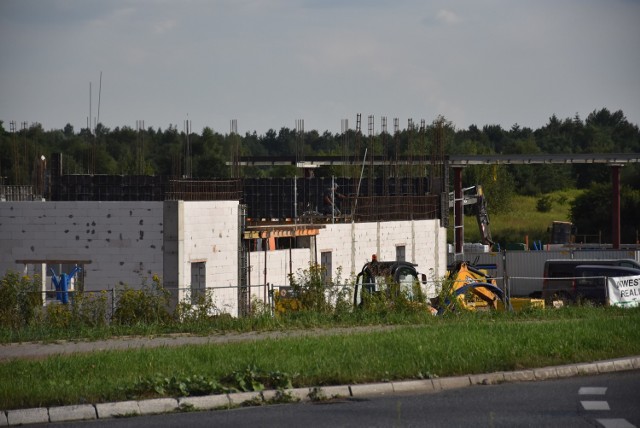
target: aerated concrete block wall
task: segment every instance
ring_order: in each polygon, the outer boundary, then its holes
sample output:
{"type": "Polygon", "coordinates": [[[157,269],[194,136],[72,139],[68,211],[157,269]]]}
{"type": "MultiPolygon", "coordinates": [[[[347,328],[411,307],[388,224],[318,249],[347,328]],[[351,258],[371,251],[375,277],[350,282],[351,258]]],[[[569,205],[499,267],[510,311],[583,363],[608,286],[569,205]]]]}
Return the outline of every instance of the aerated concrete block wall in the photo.
{"type": "Polygon", "coordinates": [[[85,290],[111,289],[121,284],[137,287],[145,280],[149,280],[153,274],[163,274],[163,202],[1,202],[0,207],[0,274],[4,275],[9,270],[24,272],[26,266],[29,274],[41,273],[41,265],[16,263],[16,260],[52,260],[72,262],[82,260],[92,261],[85,265],[85,290]]]}
{"type": "Polygon", "coordinates": [[[290,285],[289,274],[292,273],[297,277],[299,271],[308,269],[311,258],[311,253],[312,249],[306,248],[297,248],[290,251],[286,249],[266,252],[266,262],[267,270],[265,278],[265,251],[255,251],[250,253],[249,258],[249,263],[250,269],[249,274],[252,297],[261,300],[265,301],[265,283],[271,284],[275,287],[290,285]]]}
{"type": "Polygon", "coordinates": [[[405,246],[405,260],[417,264],[419,272],[427,274],[429,278],[442,278],[446,272],[447,255],[446,238],[446,229],[440,227],[439,220],[418,220],[416,221],[402,221],[371,223],[339,224],[329,225],[321,231],[317,239],[318,259],[320,261],[320,253],[326,251],[332,253],[332,264],[333,276],[337,273],[338,268],[342,268],[342,278],[348,278],[350,274],[357,274],[365,263],[371,260],[372,254],[377,254],[379,260],[396,260],[396,247],[405,246]]]}
{"type": "MultiPolygon", "coordinates": [[[[238,302],[238,201],[166,201],[159,202],[0,202],[0,275],[9,270],[24,272],[25,265],[15,260],[87,260],[85,290],[108,290],[123,284],[138,288],[145,282],[149,283],[154,274],[160,276],[165,287],[171,290],[178,299],[185,298],[191,285],[191,269],[194,263],[205,263],[206,287],[213,288],[215,303],[219,310],[237,316],[238,302]]],[[[308,268],[314,250],[319,264],[323,250],[331,253],[333,278],[341,271],[342,283],[348,282],[375,253],[381,259],[395,260],[397,245],[405,246],[405,259],[418,264],[421,272],[440,278],[446,271],[446,229],[440,228],[437,220],[408,221],[327,225],[316,238],[315,248],[272,251],[267,252],[267,282],[276,285],[288,285],[288,275],[308,268]]],[[[251,252],[249,258],[252,293],[262,299],[264,294],[264,252],[251,252]]],[[[32,264],[30,274],[42,272],[42,265],[32,264]]]]}
{"type": "MultiPolygon", "coordinates": [[[[428,279],[439,279],[445,275],[447,258],[446,249],[446,229],[439,227],[439,220],[420,220],[418,221],[406,221],[346,224],[329,224],[321,230],[316,238],[316,260],[320,264],[322,252],[331,252],[331,276],[343,284],[349,283],[373,254],[377,254],[380,260],[396,260],[396,246],[405,246],[405,260],[418,264],[419,272],[427,274],[428,279]]],[[[312,249],[293,249],[290,256],[289,250],[268,251],[266,260],[267,272],[266,282],[275,285],[288,285],[287,275],[290,271],[289,260],[293,258],[293,273],[297,275],[298,269],[308,269],[312,249]]],[[[252,287],[252,294],[260,300],[264,300],[264,277],[265,257],[264,252],[251,252],[250,257],[250,280],[252,287]]]]}
{"type": "Polygon", "coordinates": [[[238,201],[199,201],[182,203],[184,251],[182,259],[180,282],[184,288],[191,286],[191,267],[193,263],[204,262],[206,267],[206,279],[207,287],[213,288],[214,303],[221,312],[237,315],[238,301],[238,252],[239,244],[238,201]]]}
{"type": "MultiPolygon", "coordinates": [[[[0,202],[0,274],[4,275],[8,270],[42,274],[42,264],[35,261],[66,261],[70,264],[79,261],[91,261],[85,265],[85,291],[108,290],[125,284],[137,289],[144,283],[151,283],[153,276],[158,274],[165,287],[183,292],[191,286],[191,263],[203,261],[206,265],[206,287],[215,287],[216,304],[221,310],[237,314],[238,236],[238,201],[208,201],[188,202],[178,201],[156,202],[84,202],[0,202]],[[17,259],[34,263],[16,263],[17,259]]],[[[50,279],[43,284],[50,289],[50,279]]]]}

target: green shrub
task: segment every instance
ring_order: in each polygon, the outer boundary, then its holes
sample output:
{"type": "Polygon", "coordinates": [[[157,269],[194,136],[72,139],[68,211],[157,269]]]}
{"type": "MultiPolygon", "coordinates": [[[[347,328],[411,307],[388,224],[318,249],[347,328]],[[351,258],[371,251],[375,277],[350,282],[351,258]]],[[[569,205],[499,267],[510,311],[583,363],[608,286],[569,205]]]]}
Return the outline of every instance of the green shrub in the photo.
{"type": "Polygon", "coordinates": [[[0,325],[14,329],[32,324],[38,317],[39,311],[42,306],[41,278],[37,275],[32,278],[28,276],[22,276],[16,272],[8,271],[0,281],[0,325]]]}
{"type": "Polygon", "coordinates": [[[293,290],[295,298],[285,300],[280,302],[285,312],[296,311],[303,311],[327,314],[339,312],[350,311],[351,307],[350,300],[350,287],[341,284],[341,271],[339,270],[335,281],[326,277],[325,270],[321,265],[311,265],[307,270],[299,270],[296,275],[291,274],[289,277],[290,285],[293,290]]]}
{"type": "Polygon", "coordinates": [[[553,200],[550,196],[546,195],[539,198],[538,199],[536,203],[536,208],[538,212],[542,212],[542,213],[551,211],[553,204],[553,200]]]}
{"type": "Polygon", "coordinates": [[[210,321],[214,318],[219,311],[213,300],[213,290],[206,290],[206,293],[199,293],[196,297],[189,296],[178,303],[175,312],[175,318],[185,323],[190,323],[194,324],[203,323],[210,321]]]}
{"type": "Polygon", "coordinates": [[[107,309],[108,299],[106,289],[98,292],[82,292],[74,293],[71,303],[72,322],[78,325],[93,327],[103,326],[107,324],[107,309]]]}
{"type": "Polygon", "coordinates": [[[44,316],[44,321],[49,327],[59,329],[65,329],[69,328],[72,324],[72,313],[68,306],[56,301],[48,304],[45,309],[44,316]]]}
{"type": "Polygon", "coordinates": [[[71,297],[68,304],[63,304],[59,302],[52,302],[48,303],[44,311],[44,315],[43,320],[44,324],[52,328],[63,329],[74,327],[99,327],[107,325],[107,292],[103,290],[99,292],[71,292],[71,297]]]}
{"type": "Polygon", "coordinates": [[[125,285],[118,292],[116,307],[113,316],[113,322],[117,324],[126,325],[132,325],[144,323],[149,324],[154,324],[171,323],[172,319],[169,308],[170,298],[170,293],[163,286],[155,275],[151,286],[144,284],[141,289],[137,290],[125,285]]]}
{"type": "Polygon", "coordinates": [[[383,315],[393,313],[400,314],[430,312],[430,305],[427,301],[419,282],[414,282],[410,289],[402,287],[389,276],[383,283],[378,285],[381,291],[373,293],[363,292],[362,297],[363,302],[362,309],[367,312],[383,315]]]}

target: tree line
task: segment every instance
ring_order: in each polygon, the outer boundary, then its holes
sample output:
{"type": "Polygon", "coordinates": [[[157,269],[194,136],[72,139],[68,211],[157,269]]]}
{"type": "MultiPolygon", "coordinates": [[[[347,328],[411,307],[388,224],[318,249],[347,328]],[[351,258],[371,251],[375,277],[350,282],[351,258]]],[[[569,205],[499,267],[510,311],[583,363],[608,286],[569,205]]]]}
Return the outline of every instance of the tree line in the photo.
{"type": "MultiPolygon", "coordinates": [[[[428,125],[409,126],[392,134],[385,132],[370,136],[351,130],[337,134],[312,130],[301,133],[294,129],[283,127],[278,131],[271,129],[260,135],[248,132],[244,135],[222,133],[205,126],[201,133],[179,129],[174,124],[165,129],[122,126],[110,129],[99,123],[94,129],[84,128],[77,132],[69,123],[62,128],[45,131],[38,122],[18,129],[0,121],[0,183],[12,185],[35,184],[46,160],[54,153],[63,153],[63,174],[107,174],[128,175],[187,176],[197,179],[222,179],[232,177],[232,155],[255,156],[361,156],[366,146],[375,156],[408,156],[423,157],[431,155],[435,141],[440,141],[445,154],[529,154],[640,153],[640,131],[637,124],[630,123],[621,110],[613,111],[603,108],[590,113],[584,120],[578,116],[562,119],[553,114],[544,126],[535,130],[515,124],[508,130],[499,125],[470,126],[465,129],[456,129],[455,125],[441,116],[428,125]]],[[[611,180],[610,169],[606,165],[577,164],[573,165],[527,165],[477,166],[464,168],[463,183],[484,185],[494,213],[508,209],[510,194],[539,195],[568,188],[587,189],[588,202],[576,201],[577,208],[571,211],[574,222],[583,222],[590,230],[597,219],[591,214],[581,219],[586,207],[606,207],[609,200],[606,190],[611,180]]],[[[626,165],[621,172],[623,212],[640,212],[640,165],[626,165]]],[[[244,167],[241,174],[248,177],[272,177],[295,176],[296,170],[292,167],[252,168],[244,167]]],[[[322,176],[341,175],[343,171],[336,167],[318,168],[314,174],[322,176]]],[[[634,214],[631,228],[640,229],[639,216],[634,214]]]]}

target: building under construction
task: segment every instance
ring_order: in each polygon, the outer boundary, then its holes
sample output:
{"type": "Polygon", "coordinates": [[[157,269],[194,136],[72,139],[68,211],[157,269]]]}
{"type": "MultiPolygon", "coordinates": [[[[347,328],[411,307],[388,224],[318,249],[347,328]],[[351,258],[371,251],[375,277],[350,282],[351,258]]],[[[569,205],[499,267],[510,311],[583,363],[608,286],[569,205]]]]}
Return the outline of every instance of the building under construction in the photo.
{"type": "Polygon", "coordinates": [[[404,260],[417,264],[435,280],[446,273],[447,170],[441,144],[433,144],[427,153],[425,127],[413,130],[412,149],[400,155],[397,142],[384,131],[381,137],[383,150],[374,146],[372,118],[369,137],[345,131],[343,155],[318,158],[306,157],[301,149],[287,159],[243,157],[239,146],[229,163],[233,173],[232,179],[209,181],[182,177],[123,176],[63,174],[63,155],[56,155],[50,160],[48,174],[30,191],[27,185],[15,193],[9,185],[0,189],[5,202],[0,204],[0,251],[7,256],[0,260],[0,272],[16,270],[41,276],[43,290],[50,288],[49,270],[81,272],[83,290],[106,290],[127,284],[134,287],[149,282],[152,276],[159,275],[164,286],[179,302],[208,290],[213,291],[218,311],[240,316],[249,313],[254,299],[268,301],[273,285],[287,285],[291,275],[312,265],[320,265],[327,281],[349,280],[373,254],[380,260],[404,260]],[[283,178],[254,178],[245,173],[249,168],[293,165],[297,176],[283,178]],[[343,195],[339,211],[325,212],[322,207],[328,188],[343,195]],[[314,173],[324,166],[332,171],[322,177],[314,173]]]}

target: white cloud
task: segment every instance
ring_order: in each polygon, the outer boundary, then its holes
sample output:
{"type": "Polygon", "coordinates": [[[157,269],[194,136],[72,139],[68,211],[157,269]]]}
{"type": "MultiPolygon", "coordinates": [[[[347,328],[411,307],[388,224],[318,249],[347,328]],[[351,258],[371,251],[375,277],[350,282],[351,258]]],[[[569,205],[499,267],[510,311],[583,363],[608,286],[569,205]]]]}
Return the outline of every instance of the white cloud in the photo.
{"type": "Polygon", "coordinates": [[[175,28],[177,24],[176,20],[172,19],[167,19],[154,23],[153,28],[154,28],[154,32],[158,34],[162,34],[170,31],[175,28]]]}
{"type": "Polygon", "coordinates": [[[437,13],[436,16],[438,21],[447,25],[456,24],[461,21],[457,14],[449,10],[444,9],[440,9],[437,13]]]}

